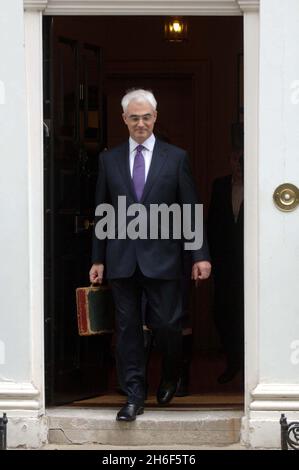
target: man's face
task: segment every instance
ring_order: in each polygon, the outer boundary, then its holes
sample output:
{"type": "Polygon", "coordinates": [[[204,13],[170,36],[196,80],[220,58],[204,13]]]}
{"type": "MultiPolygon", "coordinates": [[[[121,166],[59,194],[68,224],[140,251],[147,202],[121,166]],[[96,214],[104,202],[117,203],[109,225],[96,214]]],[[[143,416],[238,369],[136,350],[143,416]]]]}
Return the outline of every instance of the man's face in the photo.
{"type": "Polygon", "coordinates": [[[131,101],[128,106],[126,112],[122,115],[125,123],[128,127],[129,133],[132,138],[133,139],[140,144],[144,142],[151,135],[153,131],[155,122],[157,117],[157,113],[149,103],[145,101],[143,102],[131,101]]]}

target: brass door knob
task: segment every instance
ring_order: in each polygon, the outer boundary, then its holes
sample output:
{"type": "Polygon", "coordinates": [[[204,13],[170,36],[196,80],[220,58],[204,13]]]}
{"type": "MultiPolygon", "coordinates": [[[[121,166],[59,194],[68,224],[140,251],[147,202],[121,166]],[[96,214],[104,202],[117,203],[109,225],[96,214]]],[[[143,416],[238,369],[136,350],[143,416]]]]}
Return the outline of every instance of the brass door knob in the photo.
{"type": "Polygon", "coordinates": [[[278,209],[285,211],[290,211],[295,210],[299,203],[299,189],[294,185],[290,183],[286,183],[277,187],[274,192],[273,197],[274,202],[278,209]]]}

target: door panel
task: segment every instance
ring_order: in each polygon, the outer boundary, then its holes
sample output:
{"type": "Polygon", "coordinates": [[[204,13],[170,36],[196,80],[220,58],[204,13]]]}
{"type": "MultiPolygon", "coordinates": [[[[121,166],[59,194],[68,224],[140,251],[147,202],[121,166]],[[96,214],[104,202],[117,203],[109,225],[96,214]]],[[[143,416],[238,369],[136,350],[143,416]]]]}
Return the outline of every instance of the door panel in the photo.
{"type": "Polygon", "coordinates": [[[99,109],[102,94],[101,77],[101,53],[98,47],[86,45],[69,38],[55,36],[55,26],[52,18],[45,18],[44,29],[44,68],[45,82],[44,99],[45,121],[49,130],[49,136],[45,138],[45,280],[46,368],[46,392],[48,404],[60,404],[99,394],[107,389],[111,336],[79,337],[77,324],[75,291],[77,287],[88,285],[88,273],[90,268],[92,232],[90,226],[78,231],[76,225],[78,217],[92,220],[94,211],[94,197],[97,168],[97,156],[103,145],[104,127],[99,119],[103,112],[99,109]]]}
{"type": "Polygon", "coordinates": [[[65,38],[59,38],[59,47],[57,51],[57,68],[56,75],[58,87],[56,92],[57,98],[57,104],[58,110],[57,114],[59,131],[61,138],[68,138],[75,140],[77,136],[76,114],[77,100],[77,88],[78,54],[78,42],[65,38]]]}

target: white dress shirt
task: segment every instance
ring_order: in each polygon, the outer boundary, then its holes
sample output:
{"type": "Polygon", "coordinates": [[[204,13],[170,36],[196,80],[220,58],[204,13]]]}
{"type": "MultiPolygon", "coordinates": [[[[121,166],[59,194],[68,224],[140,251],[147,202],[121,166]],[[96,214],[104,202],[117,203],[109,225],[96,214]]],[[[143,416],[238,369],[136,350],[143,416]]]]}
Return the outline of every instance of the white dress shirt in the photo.
{"type": "MultiPolygon", "coordinates": [[[[146,181],[150,166],[152,158],[153,150],[155,143],[156,139],[153,133],[151,136],[141,144],[141,145],[145,148],[141,151],[144,157],[145,163],[145,181],[146,181]]],[[[133,172],[134,159],[136,154],[136,149],[140,144],[139,144],[130,137],[129,140],[129,155],[130,173],[132,178],[133,172]]]]}

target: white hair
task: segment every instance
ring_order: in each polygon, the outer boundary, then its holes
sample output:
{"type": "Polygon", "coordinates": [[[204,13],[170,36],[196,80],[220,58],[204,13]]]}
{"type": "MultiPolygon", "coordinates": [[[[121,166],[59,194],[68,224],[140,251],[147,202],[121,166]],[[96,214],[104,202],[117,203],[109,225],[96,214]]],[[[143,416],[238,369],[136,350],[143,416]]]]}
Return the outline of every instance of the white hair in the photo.
{"type": "Polygon", "coordinates": [[[156,110],[157,104],[157,102],[152,92],[147,90],[141,89],[135,89],[128,91],[123,97],[121,101],[121,103],[124,114],[126,111],[128,106],[131,101],[142,102],[147,102],[152,106],[154,110],[156,110]]]}

